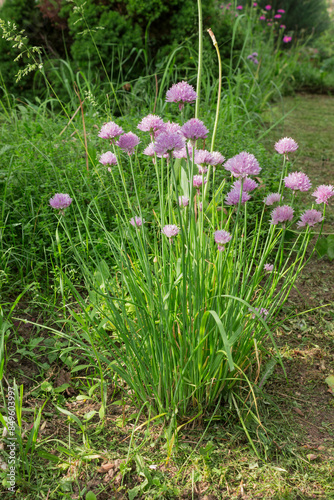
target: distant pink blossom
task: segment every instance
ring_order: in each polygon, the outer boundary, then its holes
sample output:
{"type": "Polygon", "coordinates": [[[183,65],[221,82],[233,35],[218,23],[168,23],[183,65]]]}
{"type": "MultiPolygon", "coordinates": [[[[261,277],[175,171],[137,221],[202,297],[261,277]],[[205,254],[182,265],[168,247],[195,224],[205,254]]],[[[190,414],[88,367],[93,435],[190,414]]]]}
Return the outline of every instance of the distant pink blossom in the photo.
{"type": "Polygon", "coordinates": [[[136,217],[130,219],[130,221],[129,221],[132,226],[135,227],[135,226],[140,227],[145,223],[145,220],[137,216],[134,216],[136,217]]]}
{"type": "Polygon", "coordinates": [[[262,15],[258,18],[261,20],[265,20],[266,19],[265,15],[262,15]]]}
{"type": "Polygon", "coordinates": [[[285,10],[283,9],[278,9],[277,12],[283,14],[285,13],[285,10]]]}
{"type": "Polygon", "coordinates": [[[194,118],[189,120],[182,126],[181,130],[184,137],[194,142],[199,139],[206,139],[208,135],[209,131],[202,121],[196,118],[194,118]]]}
{"type": "Polygon", "coordinates": [[[271,5],[266,5],[265,8],[267,11],[270,11],[272,7],[271,5]]]}
{"type": "Polygon", "coordinates": [[[287,43],[291,42],[292,38],[293,37],[289,36],[285,35],[283,38],[283,42],[286,43],[287,43]]]}
{"type": "Polygon", "coordinates": [[[99,162],[104,165],[115,165],[117,164],[117,160],[116,155],[109,151],[105,153],[103,153],[100,157],[99,162]]]}
{"type": "Polygon", "coordinates": [[[300,219],[297,224],[297,227],[303,227],[307,225],[309,225],[309,227],[312,227],[317,223],[321,222],[323,219],[322,213],[321,212],[314,209],[309,209],[311,210],[306,210],[302,215],[300,219]]]}
{"type": "Polygon", "coordinates": [[[163,123],[163,124],[160,128],[156,130],[154,134],[155,135],[155,139],[159,134],[164,132],[167,133],[181,133],[181,126],[177,123],[172,122],[168,121],[167,123],[163,123]]]}
{"type": "Polygon", "coordinates": [[[281,139],[275,144],[275,150],[280,154],[284,154],[296,151],[298,148],[298,144],[291,138],[285,137],[281,139]]]}
{"type": "Polygon", "coordinates": [[[224,244],[225,245],[231,240],[232,236],[228,231],[222,230],[218,230],[214,232],[214,235],[215,241],[218,245],[218,249],[219,251],[223,251],[225,248],[224,244]]]}
{"type": "Polygon", "coordinates": [[[140,141],[139,137],[135,134],[131,132],[122,135],[116,143],[116,145],[120,147],[121,149],[125,151],[131,156],[134,152],[135,148],[140,142],[140,141]]]}
{"type": "Polygon", "coordinates": [[[280,25],[281,30],[282,29],[285,29],[286,27],[286,26],[282,24],[283,25],[280,25]]]}
{"type": "Polygon", "coordinates": [[[213,161],[212,165],[216,165],[224,163],[225,159],[225,157],[219,152],[212,152],[211,154],[213,161]]]}
{"type": "Polygon", "coordinates": [[[279,19],[283,16],[280,14],[276,14],[275,16],[274,14],[274,19],[279,19]]]}
{"type": "Polygon", "coordinates": [[[193,178],[193,186],[198,189],[204,184],[208,181],[207,180],[205,177],[204,179],[202,175],[194,175],[193,178]]]}
{"type": "Polygon", "coordinates": [[[272,272],[274,268],[273,264],[268,264],[268,263],[264,265],[264,267],[265,271],[270,272],[272,272]]]}
{"type": "Polygon", "coordinates": [[[304,192],[308,191],[311,187],[311,183],[309,178],[305,173],[301,172],[293,172],[288,175],[288,176],[284,178],[285,187],[292,189],[293,191],[297,191],[298,190],[304,192]]]}
{"type": "MultiPolygon", "coordinates": [[[[226,206],[227,205],[237,205],[239,204],[240,196],[240,190],[233,188],[227,195],[225,199],[226,206]]],[[[247,192],[243,191],[242,193],[241,200],[241,204],[243,204],[247,202],[251,197],[247,192]]]]}
{"type": "Polygon", "coordinates": [[[139,130],[153,134],[158,130],[162,128],[165,125],[162,119],[162,118],[157,115],[151,114],[149,114],[141,120],[137,127],[139,130]]]}
{"type": "Polygon", "coordinates": [[[68,194],[60,193],[56,193],[49,201],[50,206],[54,209],[60,210],[61,215],[65,213],[63,212],[67,207],[71,205],[72,201],[73,201],[68,194]]]}
{"type": "Polygon", "coordinates": [[[281,199],[284,199],[283,196],[282,197],[280,193],[272,193],[268,195],[267,196],[263,201],[267,206],[270,206],[277,202],[280,202],[281,199]]]}
{"type": "MultiPolygon", "coordinates": [[[[243,184],[243,191],[247,192],[251,192],[252,191],[258,187],[258,183],[252,179],[250,178],[245,178],[243,184]]],[[[241,179],[239,179],[233,183],[233,189],[238,189],[240,192],[241,186],[241,179]]]]}
{"type": "Polygon", "coordinates": [[[243,8],[243,6],[241,5],[239,5],[235,8],[238,10],[242,10],[243,8]]]}
{"type": "Polygon", "coordinates": [[[238,177],[246,177],[250,175],[257,175],[261,171],[261,167],[260,167],[258,162],[254,155],[246,152],[241,152],[227,161],[224,166],[226,170],[230,171],[233,176],[238,177]]]}
{"type": "Polygon", "coordinates": [[[168,133],[162,132],[164,133],[159,134],[154,145],[154,149],[157,154],[162,156],[166,154],[170,153],[176,150],[180,150],[185,146],[185,142],[182,136],[178,133],[168,133]]]}
{"type": "Polygon", "coordinates": [[[162,228],[162,233],[169,238],[173,238],[173,237],[178,235],[180,231],[180,229],[175,225],[165,225],[163,229],[162,228]]]}
{"type": "Polygon", "coordinates": [[[179,204],[180,208],[181,206],[185,207],[189,205],[189,198],[186,196],[179,196],[179,204]]]}
{"type": "Polygon", "coordinates": [[[331,185],[320,185],[312,195],[312,196],[316,197],[316,201],[315,199],[316,204],[320,204],[323,203],[328,204],[328,200],[333,196],[334,196],[334,187],[331,185]]]}
{"type": "Polygon", "coordinates": [[[115,123],[111,121],[112,122],[105,123],[102,127],[98,135],[98,137],[112,140],[112,141],[119,136],[124,132],[122,128],[115,123]]]}
{"type": "MultiPolygon", "coordinates": [[[[269,311],[267,309],[263,308],[260,309],[255,307],[254,310],[258,312],[260,316],[266,319],[269,313],[269,311]]],[[[257,315],[253,313],[252,315],[252,319],[254,319],[258,316],[257,315]]],[[[249,311],[252,312],[252,309],[249,308],[249,311]]]]}
{"type": "Polygon", "coordinates": [[[198,97],[194,89],[191,85],[184,81],[174,84],[173,84],[171,88],[167,91],[166,96],[166,102],[170,102],[179,103],[179,107],[180,111],[184,106],[184,103],[193,103],[198,97]]]}
{"type": "Polygon", "coordinates": [[[283,223],[287,221],[292,221],[294,212],[293,208],[287,205],[282,205],[284,206],[279,206],[274,209],[271,213],[272,218],[271,223],[271,224],[276,225],[280,222],[283,223]]]}
{"type": "Polygon", "coordinates": [[[202,149],[200,150],[196,150],[195,153],[195,164],[202,166],[207,165],[213,165],[214,161],[214,159],[209,151],[202,149]]]}
{"type": "Polygon", "coordinates": [[[253,7],[257,7],[258,3],[257,5],[257,2],[253,2],[253,7]]]}

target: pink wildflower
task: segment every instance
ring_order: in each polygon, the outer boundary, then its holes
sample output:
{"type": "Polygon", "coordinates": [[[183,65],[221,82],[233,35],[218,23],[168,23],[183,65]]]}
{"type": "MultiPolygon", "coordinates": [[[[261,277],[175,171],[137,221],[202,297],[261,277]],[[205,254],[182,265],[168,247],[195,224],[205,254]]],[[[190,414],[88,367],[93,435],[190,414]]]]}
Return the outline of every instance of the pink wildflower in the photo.
{"type": "Polygon", "coordinates": [[[274,268],[273,264],[268,264],[268,263],[264,265],[264,267],[265,271],[270,272],[272,272],[274,268]]]}
{"type": "Polygon", "coordinates": [[[302,172],[293,172],[283,179],[286,187],[291,189],[294,191],[299,190],[303,192],[307,191],[311,188],[311,184],[310,180],[306,174],[302,172]]]}
{"type": "Polygon", "coordinates": [[[281,198],[282,200],[284,199],[283,196],[280,195],[280,193],[272,193],[268,195],[267,196],[263,201],[266,205],[270,206],[277,202],[280,202],[281,198]]]}
{"type": "Polygon", "coordinates": [[[189,205],[189,198],[185,196],[179,196],[179,206],[185,207],[189,205]]]}
{"type": "Polygon", "coordinates": [[[278,9],[277,12],[283,14],[285,13],[285,10],[283,9],[278,9]]]}
{"type": "Polygon", "coordinates": [[[163,229],[162,228],[162,233],[169,238],[173,238],[175,236],[179,234],[180,230],[176,225],[165,225],[163,229]]]}
{"type": "Polygon", "coordinates": [[[115,155],[111,152],[109,151],[105,153],[103,153],[100,157],[99,162],[104,165],[113,165],[117,164],[117,159],[115,155]]]}
{"type": "Polygon", "coordinates": [[[283,222],[290,221],[294,218],[293,217],[294,212],[293,208],[287,205],[282,205],[284,206],[279,206],[274,209],[271,213],[272,218],[271,223],[271,224],[276,225],[280,222],[285,223],[283,222]]]}
{"type": "MultiPolygon", "coordinates": [[[[255,307],[254,310],[258,312],[260,316],[266,319],[269,313],[269,311],[267,309],[263,308],[260,309],[255,307]]],[[[254,319],[258,316],[257,315],[253,313],[252,315],[252,319],[254,319]]],[[[249,308],[249,311],[252,312],[252,309],[249,308]]]]}
{"type": "Polygon", "coordinates": [[[225,245],[231,240],[232,236],[228,231],[222,230],[218,230],[214,232],[214,235],[215,241],[218,245],[218,249],[219,251],[223,251],[225,248],[224,244],[225,245]]]}
{"type": "Polygon", "coordinates": [[[316,197],[316,201],[315,199],[316,204],[320,204],[323,203],[328,204],[328,200],[333,196],[334,196],[334,187],[331,185],[320,185],[312,195],[312,196],[316,197]]]}
{"type": "Polygon", "coordinates": [[[164,132],[167,133],[181,133],[181,127],[179,124],[172,122],[168,121],[167,123],[163,123],[162,127],[157,130],[156,131],[154,135],[155,135],[155,139],[159,135],[164,132]]]}
{"type": "Polygon", "coordinates": [[[122,135],[116,143],[117,147],[118,146],[125,151],[131,156],[134,152],[135,147],[140,143],[140,141],[139,137],[135,134],[131,132],[122,135]]]}
{"type": "Polygon", "coordinates": [[[164,155],[172,152],[175,150],[180,150],[184,147],[185,143],[184,138],[178,133],[168,133],[162,132],[164,133],[159,134],[156,140],[154,147],[155,152],[159,155],[164,155]]]}
{"type": "Polygon", "coordinates": [[[286,27],[286,26],[282,24],[283,25],[280,25],[281,30],[282,29],[285,29],[286,27]]]}
{"type": "Polygon", "coordinates": [[[285,35],[283,38],[283,42],[286,43],[287,43],[291,42],[292,38],[293,37],[289,36],[285,35]]]}
{"type": "Polygon", "coordinates": [[[214,159],[209,151],[201,149],[202,150],[196,150],[195,153],[195,164],[199,165],[197,166],[213,165],[214,161],[214,159]]]}
{"type": "MultiPolygon", "coordinates": [[[[252,179],[250,178],[245,178],[243,184],[243,191],[247,192],[251,192],[252,191],[256,188],[258,187],[258,183],[252,179]]],[[[233,189],[238,189],[240,192],[241,186],[241,179],[239,179],[233,183],[233,189]]]]}
{"type": "Polygon", "coordinates": [[[280,14],[276,14],[275,16],[274,14],[274,19],[279,19],[283,16],[280,14]]]}
{"type": "Polygon", "coordinates": [[[257,175],[261,171],[261,167],[260,167],[258,162],[254,155],[246,152],[242,152],[227,161],[224,166],[226,170],[230,171],[233,176],[238,177],[246,177],[249,175],[257,175]]]}
{"type": "Polygon", "coordinates": [[[179,103],[179,107],[180,111],[184,106],[184,103],[191,103],[195,101],[198,97],[194,89],[191,85],[184,81],[174,84],[173,84],[171,88],[167,91],[166,96],[166,102],[172,102],[179,103]]]}
{"type": "Polygon", "coordinates": [[[265,8],[267,11],[270,11],[272,7],[271,5],[266,5],[265,8]]]}
{"type": "Polygon", "coordinates": [[[211,156],[213,160],[213,161],[212,165],[216,165],[224,163],[225,159],[225,157],[219,152],[213,152],[212,151],[211,156]]]}
{"type": "MultiPolygon", "coordinates": [[[[181,149],[173,152],[173,156],[176,158],[182,158],[186,159],[188,158],[187,154],[187,150],[190,159],[192,158],[193,148],[193,147],[190,141],[188,141],[188,143],[181,149]]],[[[197,150],[195,148],[195,154],[197,150]]]]}
{"type": "Polygon", "coordinates": [[[189,120],[185,123],[181,129],[182,133],[185,138],[189,139],[194,142],[195,141],[199,139],[206,139],[209,132],[209,130],[207,129],[202,121],[196,118],[194,118],[189,120]]]}
{"type": "Polygon", "coordinates": [[[198,189],[204,184],[208,181],[207,180],[205,177],[204,179],[202,175],[194,175],[193,178],[193,186],[198,189]]]}
{"type": "Polygon", "coordinates": [[[49,201],[50,206],[54,209],[60,210],[60,214],[64,214],[63,210],[70,206],[73,200],[72,200],[68,194],[58,193],[56,193],[49,201]]]}
{"type": "Polygon", "coordinates": [[[257,7],[258,3],[257,5],[257,2],[253,2],[253,7],[257,7]]]}
{"type": "Polygon", "coordinates": [[[321,212],[314,209],[309,209],[311,210],[306,210],[302,215],[300,219],[297,224],[297,227],[303,227],[307,225],[311,226],[312,227],[317,223],[321,222],[323,219],[322,213],[321,212]]]}
{"type": "Polygon", "coordinates": [[[265,20],[266,19],[265,15],[262,15],[258,18],[261,20],[265,20]]]}
{"type": "Polygon", "coordinates": [[[112,141],[119,136],[124,132],[122,128],[115,123],[111,121],[111,122],[106,123],[102,126],[101,130],[98,135],[98,137],[106,139],[110,139],[112,141]]]}
{"type": "MultiPolygon", "coordinates": [[[[227,195],[225,199],[226,206],[227,205],[237,205],[239,204],[240,196],[240,189],[237,189],[233,188],[227,195]]],[[[242,192],[241,200],[241,204],[243,204],[248,201],[252,197],[245,191],[242,192]]]]}
{"type": "Polygon", "coordinates": [[[145,220],[137,216],[134,216],[136,217],[130,219],[130,221],[129,221],[132,226],[135,227],[135,226],[140,227],[145,223],[145,220]]]}
{"type": "Polygon", "coordinates": [[[137,127],[139,130],[153,134],[158,130],[164,127],[164,123],[162,119],[158,115],[150,114],[149,114],[141,120],[137,127]]]}
{"type": "Polygon", "coordinates": [[[238,10],[242,10],[243,8],[243,6],[241,5],[239,5],[235,8],[238,10]]]}
{"type": "Polygon", "coordinates": [[[281,139],[275,144],[275,150],[280,154],[284,154],[296,151],[298,148],[298,144],[291,138],[285,137],[281,139]]]}

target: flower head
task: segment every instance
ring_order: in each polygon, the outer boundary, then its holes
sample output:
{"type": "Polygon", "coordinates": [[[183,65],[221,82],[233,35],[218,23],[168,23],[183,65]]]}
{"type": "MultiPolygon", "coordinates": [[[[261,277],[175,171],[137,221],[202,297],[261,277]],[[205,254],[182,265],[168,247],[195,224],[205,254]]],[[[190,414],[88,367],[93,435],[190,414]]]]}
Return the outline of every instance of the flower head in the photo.
{"type": "Polygon", "coordinates": [[[213,152],[212,151],[211,156],[213,160],[213,161],[212,165],[216,165],[224,163],[225,159],[225,157],[219,152],[213,152]]]}
{"type": "Polygon", "coordinates": [[[178,234],[179,234],[180,230],[176,225],[165,225],[163,229],[162,228],[162,233],[169,238],[172,238],[178,234]]]}
{"type": "Polygon", "coordinates": [[[282,29],[285,29],[286,27],[286,25],[282,25],[284,24],[280,25],[281,30],[282,29]]]}
{"type": "Polygon", "coordinates": [[[141,120],[137,127],[139,130],[153,134],[158,130],[164,127],[164,123],[162,119],[158,115],[150,114],[149,114],[141,120]]]}
{"type": "Polygon", "coordinates": [[[243,8],[243,6],[241,5],[239,5],[235,8],[238,10],[242,10],[243,8]]]}
{"type": "Polygon", "coordinates": [[[254,155],[246,152],[242,152],[227,161],[224,166],[226,170],[230,171],[233,176],[238,177],[246,177],[249,175],[257,175],[261,171],[261,167],[260,167],[258,162],[254,155]]]}
{"type": "Polygon", "coordinates": [[[99,162],[104,165],[116,165],[117,163],[117,159],[115,155],[112,152],[108,151],[100,156],[99,162]]]}
{"type": "Polygon", "coordinates": [[[285,10],[283,9],[278,9],[277,12],[283,14],[285,13],[285,10]]]}
{"type": "Polygon", "coordinates": [[[111,121],[112,122],[105,123],[102,127],[98,135],[100,138],[113,140],[119,136],[124,132],[122,128],[115,123],[111,121]]]}
{"type": "Polygon", "coordinates": [[[202,166],[207,165],[213,165],[214,161],[214,159],[209,151],[201,149],[202,150],[196,150],[195,153],[195,164],[202,166]]]}
{"type": "Polygon", "coordinates": [[[297,224],[297,227],[303,227],[307,225],[311,226],[312,227],[317,223],[321,222],[323,219],[322,213],[321,212],[314,209],[309,209],[311,210],[306,210],[302,215],[300,219],[297,224]]]}
{"type": "Polygon", "coordinates": [[[207,136],[209,132],[209,130],[207,129],[202,121],[196,118],[194,118],[189,120],[185,123],[181,129],[182,133],[183,134],[185,138],[192,140],[190,141],[195,141],[199,139],[206,139],[207,136]]]}
{"type": "Polygon", "coordinates": [[[181,207],[185,207],[189,205],[189,198],[185,196],[179,196],[179,206],[181,207]]]}
{"type": "Polygon", "coordinates": [[[134,152],[135,147],[140,143],[140,141],[139,137],[135,134],[131,132],[122,135],[116,143],[117,147],[118,146],[125,151],[131,156],[134,152]]]}
{"type": "MultiPolygon", "coordinates": [[[[247,177],[245,178],[244,179],[243,186],[242,190],[246,192],[250,192],[253,190],[258,187],[258,183],[252,179],[247,177]]],[[[242,183],[241,179],[239,179],[233,183],[233,189],[239,190],[240,192],[241,187],[241,183],[242,183]]]]}
{"type": "Polygon", "coordinates": [[[298,148],[298,144],[291,138],[285,137],[276,142],[275,145],[275,150],[280,154],[285,154],[296,151],[298,148]]]}
{"type": "MultiPolygon", "coordinates": [[[[258,312],[260,316],[266,319],[269,313],[269,311],[267,309],[263,308],[260,309],[255,307],[254,310],[258,312]]],[[[254,312],[252,315],[252,319],[255,319],[257,315],[254,312]]],[[[252,309],[249,308],[249,311],[252,312],[252,309]]]]}
{"type": "MultiPolygon", "coordinates": [[[[240,189],[237,189],[233,188],[227,195],[225,199],[226,206],[227,205],[237,205],[239,204],[240,196],[240,189]]],[[[246,191],[242,192],[241,200],[241,204],[243,204],[248,201],[251,197],[246,191]]]]}
{"type": "Polygon", "coordinates": [[[201,175],[194,175],[193,178],[193,186],[197,188],[199,188],[204,184],[207,182],[207,181],[208,180],[201,175]]]}
{"type": "Polygon", "coordinates": [[[55,209],[60,210],[63,214],[63,210],[70,206],[73,200],[72,200],[68,194],[58,193],[56,193],[49,201],[50,206],[55,209]]]}
{"type": "Polygon", "coordinates": [[[270,272],[272,272],[274,268],[273,264],[268,264],[268,263],[264,265],[264,267],[265,271],[270,272]]]}
{"type": "Polygon", "coordinates": [[[218,245],[218,250],[220,251],[224,250],[226,244],[231,240],[232,236],[228,231],[222,230],[218,230],[214,232],[214,235],[215,241],[218,245]]]}
{"type": "Polygon", "coordinates": [[[268,195],[267,196],[263,201],[266,205],[270,206],[277,202],[280,202],[281,199],[284,199],[283,196],[282,197],[280,193],[272,193],[268,195]]]}
{"type": "Polygon", "coordinates": [[[302,172],[293,172],[283,179],[286,187],[292,189],[293,191],[297,191],[298,190],[304,192],[308,191],[311,187],[311,183],[310,180],[306,174],[302,172]]]}
{"type": "Polygon", "coordinates": [[[274,19],[279,19],[283,16],[280,14],[276,14],[275,16],[274,14],[274,19]]]}
{"type": "Polygon", "coordinates": [[[261,20],[265,20],[266,19],[265,15],[262,15],[258,18],[261,20]]]}
{"type": "Polygon", "coordinates": [[[134,216],[136,217],[130,219],[130,221],[129,221],[132,226],[135,227],[135,226],[140,227],[145,223],[145,220],[137,216],[134,216]]]}
{"type": "Polygon", "coordinates": [[[270,11],[272,7],[271,5],[266,5],[265,8],[267,11],[270,11]]]}
{"type": "Polygon", "coordinates": [[[173,84],[171,88],[167,91],[166,96],[166,102],[172,102],[179,103],[179,109],[182,109],[184,107],[184,103],[191,103],[195,101],[198,97],[194,89],[191,85],[184,81],[174,84],[173,84]]]}
{"type": "Polygon", "coordinates": [[[287,43],[291,42],[292,38],[293,37],[289,36],[285,35],[283,38],[283,42],[286,43],[287,43]]]}
{"type": "Polygon", "coordinates": [[[271,224],[276,225],[280,222],[284,223],[284,222],[292,220],[294,212],[293,208],[287,205],[282,205],[284,206],[279,206],[274,209],[271,213],[272,218],[271,223],[271,224]]]}
{"type": "Polygon", "coordinates": [[[181,126],[177,123],[172,122],[168,121],[167,123],[163,123],[162,127],[158,129],[155,133],[155,137],[164,132],[167,133],[180,133],[181,135],[181,126]]]}
{"type": "Polygon", "coordinates": [[[328,200],[333,196],[334,196],[334,187],[331,185],[320,185],[312,195],[317,199],[315,200],[316,204],[320,204],[323,203],[328,204],[328,200]]]}
{"type": "Polygon", "coordinates": [[[185,142],[183,137],[179,133],[175,132],[168,133],[162,132],[156,139],[155,146],[154,144],[154,149],[157,154],[162,156],[170,153],[176,150],[181,150],[185,146],[185,142]]]}
{"type": "Polygon", "coordinates": [[[154,149],[155,144],[152,142],[144,149],[143,154],[149,156],[154,157],[155,150],[154,149]]]}

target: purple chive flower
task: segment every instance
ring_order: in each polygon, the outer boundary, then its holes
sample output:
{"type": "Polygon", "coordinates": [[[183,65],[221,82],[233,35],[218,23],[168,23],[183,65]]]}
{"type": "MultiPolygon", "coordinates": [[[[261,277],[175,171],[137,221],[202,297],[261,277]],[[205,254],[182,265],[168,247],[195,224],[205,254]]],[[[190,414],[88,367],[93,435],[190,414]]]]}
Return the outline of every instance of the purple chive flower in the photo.
{"type": "Polygon", "coordinates": [[[294,212],[293,208],[287,205],[282,205],[284,206],[279,206],[274,209],[271,213],[272,219],[270,223],[274,225],[276,225],[280,222],[284,223],[284,222],[292,220],[294,212]]]}
{"type": "Polygon", "coordinates": [[[328,204],[328,200],[333,196],[334,196],[334,187],[331,185],[320,185],[312,195],[312,196],[316,197],[316,201],[315,199],[316,204],[320,204],[323,203],[328,204]]]}
{"type": "Polygon", "coordinates": [[[272,264],[268,264],[268,263],[264,265],[264,267],[265,271],[270,272],[272,272],[274,268],[274,265],[272,264]]]}
{"type": "Polygon", "coordinates": [[[258,3],[257,5],[257,2],[253,2],[253,7],[257,7],[258,3]]]}
{"type": "Polygon", "coordinates": [[[164,123],[162,119],[158,115],[150,114],[149,114],[141,120],[137,127],[140,130],[144,132],[149,132],[153,134],[158,130],[164,127],[164,123]]]}
{"type": "Polygon", "coordinates": [[[181,127],[178,123],[170,122],[171,121],[168,122],[163,124],[163,126],[155,132],[155,137],[157,137],[162,133],[177,133],[181,134],[181,127]]]}
{"type": "Polygon", "coordinates": [[[60,210],[60,213],[64,214],[63,210],[70,206],[73,200],[72,200],[68,194],[58,193],[56,193],[49,201],[50,206],[54,209],[60,210]]]}
{"type": "Polygon", "coordinates": [[[271,5],[266,5],[265,8],[267,11],[270,11],[272,7],[271,5]]]}
{"type": "MultiPolygon", "coordinates": [[[[269,313],[270,312],[266,309],[264,308],[258,309],[260,308],[254,308],[254,310],[258,312],[260,316],[266,319],[269,313]]],[[[257,316],[254,312],[252,315],[252,319],[255,319],[257,316]]],[[[252,312],[252,309],[249,308],[249,311],[252,312]]]]}
{"type": "Polygon", "coordinates": [[[100,156],[99,162],[104,165],[116,165],[117,163],[117,159],[115,155],[112,152],[108,151],[100,156]]]}
{"type": "Polygon", "coordinates": [[[122,135],[116,143],[116,145],[120,147],[121,149],[125,151],[131,156],[134,152],[135,147],[140,143],[140,141],[139,137],[135,134],[131,132],[122,135]]]}
{"type": "Polygon", "coordinates": [[[214,161],[214,159],[209,151],[205,150],[196,150],[195,153],[195,164],[202,166],[209,165],[213,165],[214,161]]]}
{"type": "Polygon", "coordinates": [[[169,238],[173,238],[175,236],[179,234],[180,230],[176,225],[165,225],[163,229],[162,228],[162,233],[169,238]]]}
{"type": "Polygon", "coordinates": [[[212,151],[211,156],[213,160],[213,161],[212,165],[216,165],[224,163],[225,159],[225,157],[219,152],[213,152],[212,151]]]}
{"type": "Polygon", "coordinates": [[[283,9],[278,9],[277,12],[283,14],[285,13],[285,10],[283,9]]]}
{"type": "Polygon", "coordinates": [[[293,37],[289,36],[285,35],[283,38],[283,42],[286,43],[287,43],[291,42],[292,38],[293,37]]]}
{"type": "Polygon", "coordinates": [[[314,209],[309,209],[311,210],[306,210],[302,215],[300,219],[297,224],[297,227],[303,227],[307,225],[311,226],[312,227],[317,223],[321,222],[323,219],[322,213],[321,212],[314,209]]]}
{"type": "Polygon", "coordinates": [[[224,244],[225,245],[231,240],[232,236],[230,233],[224,230],[218,230],[214,232],[214,237],[215,241],[218,245],[218,249],[219,251],[223,251],[225,248],[224,244]]]}
{"type": "MultiPolygon", "coordinates": [[[[252,179],[250,178],[245,178],[243,184],[243,191],[248,192],[250,192],[258,187],[258,183],[252,179]]],[[[238,179],[238,180],[234,182],[232,188],[240,191],[241,187],[241,179],[238,179]]]]}
{"type": "Polygon", "coordinates": [[[136,217],[130,219],[130,224],[134,227],[141,227],[145,222],[145,220],[137,216],[134,216],[136,217]]]}
{"type": "Polygon", "coordinates": [[[235,8],[238,10],[242,10],[243,8],[243,6],[241,5],[239,5],[235,8]]]}
{"type": "Polygon", "coordinates": [[[230,171],[233,176],[238,177],[246,177],[249,175],[257,175],[261,170],[259,164],[254,155],[246,152],[242,152],[227,161],[224,166],[226,170],[230,171]]]}
{"type": "Polygon", "coordinates": [[[149,156],[154,157],[155,150],[154,149],[155,144],[152,142],[144,149],[143,154],[149,156]]]}
{"type": "Polygon", "coordinates": [[[189,205],[189,198],[185,196],[179,196],[178,202],[179,200],[179,206],[181,207],[185,207],[189,205]]]}
{"type": "Polygon", "coordinates": [[[302,172],[293,172],[283,179],[286,187],[291,189],[294,191],[298,190],[304,192],[308,191],[311,187],[311,183],[310,180],[306,174],[302,172]]]}
{"type": "MultiPolygon", "coordinates": [[[[182,158],[186,159],[188,158],[187,154],[187,150],[190,159],[192,158],[193,148],[193,147],[190,141],[188,141],[188,143],[181,149],[173,152],[173,156],[176,158],[182,158]]],[[[197,150],[195,148],[195,154],[197,150]]]]}
{"type": "Polygon", "coordinates": [[[162,132],[164,133],[159,134],[156,140],[154,147],[155,152],[159,155],[163,156],[167,153],[168,154],[176,150],[181,150],[185,146],[185,142],[183,137],[178,133],[168,133],[162,132]]]}
{"type": "Polygon", "coordinates": [[[275,16],[274,14],[274,19],[279,19],[283,16],[280,14],[276,14],[275,16]]]}
{"type": "Polygon", "coordinates": [[[174,84],[173,84],[171,88],[167,91],[166,96],[166,102],[172,102],[179,103],[179,107],[180,111],[184,106],[184,103],[193,103],[198,97],[194,89],[191,85],[184,81],[174,84]]]}
{"type": "Polygon", "coordinates": [[[263,201],[266,205],[270,206],[277,202],[280,202],[281,198],[283,201],[284,197],[279,193],[272,193],[268,195],[267,196],[263,201]]]}
{"type": "Polygon", "coordinates": [[[204,184],[208,181],[207,180],[205,177],[204,179],[202,175],[194,175],[193,178],[193,187],[197,188],[198,189],[204,184]]]}
{"type": "MultiPolygon", "coordinates": [[[[227,195],[225,199],[226,206],[227,205],[237,205],[239,204],[240,196],[240,189],[235,189],[233,188],[227,195]]],[[[248,201],[251,197],[247,192],[243,191],[242,193],[241,200],[241,204],[243,204],[248,201]]]]}
{"type": "Polygon", "coordinates": [[[182,133],[185,138],[189,139],[194,142],[195,141],[199,139],[206,139],[209,132],[209,130],[207,129],[202,121],[196,118],[194,118],[189,120],[185,123],[181,129],[182,133]]]}
{"type": "Polygon", "coordinates": [[[296,151],[298,148],[298,144],[291,138],[285,137],[276,142],[275,145],[275,150],[280,154],[285,154],[296,151]]]}
{"type": "Polygon", "coordinates": [[[98,137],[105,139],[109,139],[112,141],[119,136],[124,132],[122,128],[115,123],[111,121],[112,122],[105,123],[102,127],[98,135],[98,137]]]}

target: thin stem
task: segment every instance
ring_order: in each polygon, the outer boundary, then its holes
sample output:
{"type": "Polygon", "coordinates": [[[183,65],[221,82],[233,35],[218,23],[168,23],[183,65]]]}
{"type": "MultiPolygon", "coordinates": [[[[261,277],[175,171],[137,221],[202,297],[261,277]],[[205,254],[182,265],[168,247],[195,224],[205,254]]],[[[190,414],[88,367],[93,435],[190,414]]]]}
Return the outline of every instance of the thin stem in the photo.
{"type": "Polygon", "coordinates": [[[198,57],[198,62],[197,85],[196,89],[197,95],[195,110],[195,118],[199,117],[200,96],[201,84],[202,62],[202,56],[203,46],[202,48],[203,40],[203,28],[202,9],[202,5],[201,0],[198,0],[198,22],[199,34],[198,57]]]}

